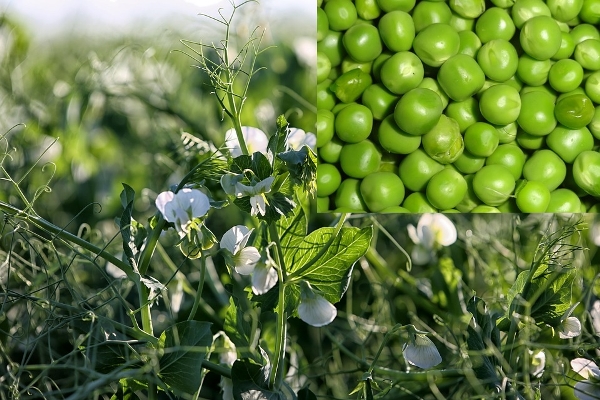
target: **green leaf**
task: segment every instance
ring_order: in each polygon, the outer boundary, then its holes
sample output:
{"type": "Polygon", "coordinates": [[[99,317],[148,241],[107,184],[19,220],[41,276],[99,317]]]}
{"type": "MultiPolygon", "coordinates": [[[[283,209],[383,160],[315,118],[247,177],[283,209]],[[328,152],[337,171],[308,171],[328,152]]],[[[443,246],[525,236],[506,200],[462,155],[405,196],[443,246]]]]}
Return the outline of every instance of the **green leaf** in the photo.
{"type": "Polygon", "coordinates": [[[289,151],[277,154],[277,158],[283,161],[285,171],[289,171],[291,182],[295,185],[302,187],[307,192],[311,192],[313,191],[316,178],[316,158],[313,152],[307,146],[303,146],[299,151],[289,151]]]}
{"type": "Polygon", "coordinates": [[[137,261],[141,247],[147,235],[146,227],[134,220],[132,216],[135,192],[130,186],[123,184],[124,188],[120,195],[121,202],[123,205],[124,209],[119,221],[120,230],[123,242],[123,247],[124,253],[130,266],[137,272],[137,261]]]}
{"type": "Polygon", "coordinates": [[[231,172],[235,173],[236,174],[244,174],[244,171],[248,169],[252,170],[252,157],[248,155],[241,155],[233,159],[231,167],[231,172]]]}
{"type": "Polygon", "coordinates": [[[252,156],[252,169],[258,178],[258,179],[263,180],[271,176],[273,171],[271,165],[269,161],[264,154],[259,152],[255,152],[252,156]]]}
{"type": "Polygon", "coordinates": [[[172,389],[190,394],[196,393],[200,385],[202,376],[201,372],[202,364],[205,358],[208,349],[212,344],[212,334],[210,329],[211,323],[197,321],[191,320],[178,323],[165,330],[161,336],[160,341],[164,343],[164,354],[160,360],[160,375],[164,382],[172,389]]]}
{"type": "Polygon", "coordinates": [[[438,268],[435,268],[431,279],[432,284],[433,300],[444,309],[450,311],[455,316],[460,316],[464,315],[464,297],[461,291],[462,273],[455,265],[452,259],[448,257],[441,257],[438,263],[438,268]]]}
{"type": "Polygon", "coordinates": [[[230,340],[234,343],[236,347],[241,353],[243,357],[254,358],[252,354],[249,350],[250,346],[251,332],[252,326],[248,319],[252,317],[248,313],[244,313],[236,298],[233,295],[229,300],[229,306],[226,313],[223,328],[230,340]]]}
{"type": "Polygon", "coordinates": [[[303,209],[300,206],[293,214],[288,217],[280,219],[277,224],[277,230],[280,240],[283,249],[297,248],[306,236],[308,228],[308,222],[303,209]]]}
{"type": "Polygon", "coordinates": [[[277,119],[277,133],[271,136],[269,140],[268,147],[272,154],[277,154],[286,150],[286,142],[288,130],[288,125],[287,121],[283,115],[280,115],[277,119]]]}
{"type": "Polygon", "coordinates": [[[268,389],[268,384],[269,368],[259,365],[248,359],[236,360],[231,369],[233,386],[233,395],[235,400],[287,400],[281,393],[274,392],[268,389]]]}
{"type": "Polygon", "coordinates": [[[122,183],[124,189],[123,190],[120,195],[120,197],[121,203],[123,208],[126,209],[128,205],[134,201],[135,194],[135,190],[128,185],[124,183],[122,183]]]}

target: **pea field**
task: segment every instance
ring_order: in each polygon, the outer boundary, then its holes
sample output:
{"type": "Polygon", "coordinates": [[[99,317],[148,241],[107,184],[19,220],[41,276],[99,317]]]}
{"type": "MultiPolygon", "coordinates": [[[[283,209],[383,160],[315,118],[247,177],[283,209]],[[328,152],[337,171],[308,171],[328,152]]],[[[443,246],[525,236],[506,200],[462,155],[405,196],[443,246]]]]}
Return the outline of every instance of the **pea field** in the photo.
{"type": "MultiPolygon", "coordinates": [[[[413,1],[409,0],[318,0],[305,19],[294,6],[275,14],[275,0],[187,1],[203,5],[198,13],[163,25],[134,25],[128,32],[40,34],[18,13],[0,11],[0,399],[134,400],[557,399],[600,399],[600,288],[599,145],[600,63],[600,2],[584,0],[413,1]]],[[[113,8],[125,12],[127,2],[116,1],[113,8]]]]}

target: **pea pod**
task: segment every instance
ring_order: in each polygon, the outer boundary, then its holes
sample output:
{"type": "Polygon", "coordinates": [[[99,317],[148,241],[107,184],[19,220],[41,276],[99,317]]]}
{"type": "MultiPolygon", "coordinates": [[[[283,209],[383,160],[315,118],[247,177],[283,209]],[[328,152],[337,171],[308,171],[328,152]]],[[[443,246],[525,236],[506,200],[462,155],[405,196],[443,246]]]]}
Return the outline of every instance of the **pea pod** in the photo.
{"type": "Polygon", "coordinates": [[[330,89],[336,96],[341,101],[344,103],[350,103],[356,101],[362,94],[372,83],[372,79],[370,75],[357,68],[344,73],[340,76],[331,84],[330,89]]]}

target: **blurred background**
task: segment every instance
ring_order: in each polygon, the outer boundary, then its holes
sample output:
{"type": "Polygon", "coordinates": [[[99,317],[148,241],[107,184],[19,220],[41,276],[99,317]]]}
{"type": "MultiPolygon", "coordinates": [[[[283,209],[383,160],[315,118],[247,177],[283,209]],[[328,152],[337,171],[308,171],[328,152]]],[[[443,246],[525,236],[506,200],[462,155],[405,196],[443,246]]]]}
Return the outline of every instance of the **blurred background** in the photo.
{"type": "MultiPolygon", "coordinates": [[[[9,141],[1,141],[2,166],[30,201],[40,195],[33,207],[41,216],[72,231],[84,223],[100,227],[113,227],[112,218],[120,212],[119,194],[124,181],[138,191],[137,213],[152,213],[155,195],[180,179],[196,160],[189,150],[195,139],[208,140],[219,146],[231,124],[223,116],[211,91],[206,74],[194,66],[193,53],[180,40],[215,44],[225,36],[224,26],[201,13],[219,19],[219,7],[224,18],[230,19],[233,6],[229,0],[149,0],[142,2],[131,0],[0,0],[0,135],[9,141]],[[184,132],[189,134],[186,148],[181,138],[184,132]]],[[[240,49],[257,26],[255,38],[265,33],[260,47],[276,46],[258,56],[257,67],[266,66],[252,81],[243,114],[242,124],[258,126],[268,133],[274,132],[276,115],[285,113],[291,126],[314,132],[315,115],[312,110],[316,59],[314,1],[263,0],[243,5],[235,15],[233,22],[234,48],[240,49]]],[[[25,206],[10,183],[0,180],[0,199],[21,207],[25,206]]]]}

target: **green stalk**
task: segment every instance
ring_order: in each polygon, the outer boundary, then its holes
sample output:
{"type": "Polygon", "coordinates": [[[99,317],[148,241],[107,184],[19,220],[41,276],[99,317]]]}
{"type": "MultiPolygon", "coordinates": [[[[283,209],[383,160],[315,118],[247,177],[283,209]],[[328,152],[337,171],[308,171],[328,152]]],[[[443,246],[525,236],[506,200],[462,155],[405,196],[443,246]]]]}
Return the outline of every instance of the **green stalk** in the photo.
{"type": "Polygon", "coordinates": [[[285,356],[285,346],[287,335],[287,316],[285,310],[285,296],[286,278],[285,268],[283,264],[283,255],[275,224],[269,226],[269,235],[271,240],[276,244],[277,250],[275,256],[277,260],[277,268],[279,283],[278,287],[279,293],[279,300],[277,308],[277,317],[275,355],[269,375],[269,388],[276,390],[280,388],[283,378],[283,364],[285,356]]]}
{"type": "Polygon", "coordinates": [[[201,263],[200,276],[197,291],[196,289],[196,294],[193,306],[191,311],[188,317],[188,321],[193,319],[198,309],[202,295],[206,272],[206,264],[204,255],[202,249],[200,249],[201,254],[200,259],[201,263]]]}

